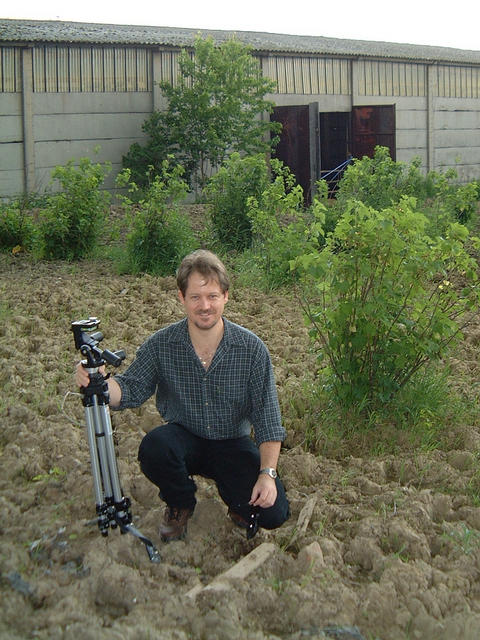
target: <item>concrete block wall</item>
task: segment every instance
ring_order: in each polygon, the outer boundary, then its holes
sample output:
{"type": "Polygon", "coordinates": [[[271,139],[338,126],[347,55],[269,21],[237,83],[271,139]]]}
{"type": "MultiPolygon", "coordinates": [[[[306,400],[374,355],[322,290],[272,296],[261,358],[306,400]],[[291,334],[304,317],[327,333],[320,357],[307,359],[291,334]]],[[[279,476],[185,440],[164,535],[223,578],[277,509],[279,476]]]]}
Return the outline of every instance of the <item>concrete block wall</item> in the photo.
{"type": "MultiPolygon", "coordinates": [[[[39,93],[32,96],[32,116],[33,148],[35,172],[30,191],[41,193],[51,188],[51,173],[55,166],[64,165],[70,160],[88,156],[93,162],[111,162],[112,170],[105,183],[105,188],[114,189],[115,176],[121,168],[122,157],[134,142],[143,142],[145,138],[141,126],[151,113],[152,100],[150,93],[94,93],[90,94],[60,93],[39,93]]],[[[0,197],[10,197],[21,194],[26,188],[24,166],[23,123],[21,94],[0,94],[0,129],[1,133],[0,154],[0,197]]]]}

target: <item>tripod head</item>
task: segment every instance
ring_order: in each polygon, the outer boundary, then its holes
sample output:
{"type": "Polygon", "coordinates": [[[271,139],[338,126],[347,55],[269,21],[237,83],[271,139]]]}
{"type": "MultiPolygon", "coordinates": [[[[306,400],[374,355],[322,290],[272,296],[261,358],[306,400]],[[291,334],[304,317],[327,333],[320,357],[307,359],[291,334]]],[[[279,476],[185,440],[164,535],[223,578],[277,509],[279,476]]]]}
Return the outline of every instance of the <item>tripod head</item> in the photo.
{"type": "Polygon", "coordinates": [[[90,369],[94,369],[106,364],[118,367],[126,357],[125,351],[121,350],[114,352],[98,348],[98,343],[102,341],[104,336],[100,331],[96,331],[101,321],[95,317],[91,317],[86,320],[79,320],[71,323],[71,329],[74,335],[75,346],[82,354],[86,359],[85,366],[90,369]]]}

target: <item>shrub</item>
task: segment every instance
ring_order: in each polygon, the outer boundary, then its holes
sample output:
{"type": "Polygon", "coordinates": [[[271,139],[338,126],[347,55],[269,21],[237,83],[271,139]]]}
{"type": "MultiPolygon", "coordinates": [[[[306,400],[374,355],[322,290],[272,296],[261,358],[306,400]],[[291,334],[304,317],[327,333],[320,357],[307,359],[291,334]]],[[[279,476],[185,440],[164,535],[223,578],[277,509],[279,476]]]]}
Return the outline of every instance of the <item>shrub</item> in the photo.
{"type": "Polygon", "coordinates": [[[47,259],[59,259],[74,260],[87,257],[97,245],[110,202],[110,194],[99,189],[112,167],[108,164],[94,164],[87,158],[82,158],[76,167],[73,160],[69,161],[65,167],[57,166],[52,173],[52,180],[58,180],[63,190],[48,197],[46,206],[40,215],[39,234],[39,255],[47,259]]]}
{"type": "Polygon", "coordinates": [[[445,221],[449,221],[455,219],[464,224],[468,224],[472,219],[477,210],[479,197],[478,188],[476,182],[459,185],[455,182],[458,178],[458,174],[453,168],[444,173],[430,172],[427,176],[431,185],[432,197],[431,201],[425,203],[425,209],[432,221],[441,232],[445,221]]]}
{"type": "Polygon", "coordinates": [[[431,171],[425,177],[420,170],[421,158],[414,158],[410,164],[392,161],[387,148],[377,146],[373,158],[365,157],[355,160],[346,170],[339,184],[335,206],[330,210],[330,225],[328,231],[333,229],[337,220],[342,214],[349,200],[358,200],[378,211],[397,203],[405,196],[412,196],[416,198],[418,209],[426,214],[430,222],[428,231],[432,235],[444,232],[453,219],[465,224],[469,223],[478,208],[479,192],[477,182],[461,185],[457,185],[458,175],[454,168],[442,173],[431,171]]]}
{"type": "Polygon", "coordinates": [[[394,161],[390,156],[388,148],[377,145],[373,158],[365,156],[360,159],[356,159],[348,166],[340,180],[336,199],[341,211],[350,199],[358,200],[378,210],[382,209],[398,202],[404,195],[411,195],[423,200],[428,194],[427,183],[420,171],[421,160],[417,157],[409,164],[394,161]]]}
{"type": "MultiPolygon", "coordinates": [[[[129,228],[127,236],[127,271],[134,273],[144,272],[164,276],[174,274],[180,260],[188,253],[198,246],[188,219],[180,214],[177,204],[186,197],[188,186],[182,178],[183,168],[178,165],[170,169],[170,160],[166,159],[162,164],[161,175],[156,175],[137,205],[129,196],[123,196],[123,205],[127,212],[129,228]]],[[[130,171],[126,169],[117,177],[117,184],[123,187],[128,186],[130,194],[138,192],[138,186],[130,181],[130,171]]]]}
{"type": "MultiPolygon", "coordinates": [[[[163,122],[165,114],[159,111],[154,111],[142,125],[142,130],[147,136],[145,147],[137,143],[132,144],[128,151],[122,158],[123,167],[130,170],[130,181],[143,190],[148,188],[154,175],[162,174],[162,162],[168,159],[170,149],[176,143],[170,141],[171,133],[167,125],[163,122]]],[[[194,172],[195,165],[182,158],[182,165],[187,176],[194,172]]]]}
{"type": "Polygon", "coordinates": [[[476,264],[465,250],[467,240],[478,246],[478,239],[469,239],[468,229],[458,223],[451,223],[445,235],[433,239],[426,233],[427,219],[414,209],[415,199],[403,198],[397,205],[378,211],[359,202],[351,201],[322,251],[306,253],[294,262],[303,278],[305,311],[310,327],[310,334],[318,351],[319,359],[327,358],[323,373],[329,386],[338,398],[347,404],[360,404],[365,407],[387,401],[411,379],[412,375],[429,361],[439,359],[461,334],[462,328],[478,310],[480,289],[477,283],[476,264]]]}
{"type": "Polygon", "coordinates": [[[263,192],[259,198],[253,197],[247,199],[247,215],[251,222],[252,234],[252,250],[250,256],[256,268],[263,276],[263,286],[270,290],[292,282],[293,276],[290,266],[290,261],[307,250],[311,238],[309,233],[310,225],[315,216],[315,205],[310,212],[304,210],[303,188],[296,183],[295,177],[281,161],[273,159],[271,163],[274,179],[263,192]]]}
{"type": "Polygon", "coordinates": [[[11,202],[13,203],[0,204],[0,248],[10,250],[20,246],[24,249],[30,249],[32,245],[35,228],[30,212],[20,206],[20,202],[11,202]]]}
{"type": "Polygon", "coordinates": [[[212,205],[211,219],[214,232],[223,246],[227,249],[243,250],[251,246],[252,238],[252,230],[251,221],[247,213],[247,202],[249,197],[259,199],[269,183],[269,174],[266,160],[264,154],[258,154],[242,158],[239,153],[234,152],[209,182],[206,191],[207,198],[212,205]]]}

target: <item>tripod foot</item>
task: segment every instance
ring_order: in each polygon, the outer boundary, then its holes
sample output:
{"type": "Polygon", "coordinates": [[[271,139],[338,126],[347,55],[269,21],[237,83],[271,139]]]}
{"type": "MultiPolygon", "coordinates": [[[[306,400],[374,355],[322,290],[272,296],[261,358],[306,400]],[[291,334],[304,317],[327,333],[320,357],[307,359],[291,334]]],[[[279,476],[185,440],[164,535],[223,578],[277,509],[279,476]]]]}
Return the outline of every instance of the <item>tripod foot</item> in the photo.
{"type": "Polygon", "coordinates": [[[147,538],[135,527],[131,524],[124,524],[120,524],[122,532],[126,533],[130,533],[136,537],[142,542],[144,543],[147,552],[149,556],[151,562],[155,563],[159,563],[161,560],[160,553],[151,541],[147,538]]]}

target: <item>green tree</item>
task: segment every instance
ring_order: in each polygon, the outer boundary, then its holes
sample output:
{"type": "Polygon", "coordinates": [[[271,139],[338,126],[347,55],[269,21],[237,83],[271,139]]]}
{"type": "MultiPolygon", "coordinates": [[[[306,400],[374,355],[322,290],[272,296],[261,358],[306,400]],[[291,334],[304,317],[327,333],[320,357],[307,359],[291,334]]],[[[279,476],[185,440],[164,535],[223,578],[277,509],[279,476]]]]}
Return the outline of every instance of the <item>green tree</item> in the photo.
{"type": "Polygon", "coordinates": [[[175,85],[164,81],[159,85],[168,104],[165,111],[155,111],[143,126],[143,131],[149,136],[145,147],[134,144],[123,159],[124,166],[131,169],[133,179],[141,186],[149,165],[160,170],[163,160],[170,154],[174,154],[176,161],[184,167],[186,179],[191,183],[196,183],[203,189],[211,168],[221,165],[230,152],[258,153],[270,149],[275,140],[271,140],[269,133],[279,133],[280,125],[262,118],[262,114],[272,112],[274,103],[265,99],[265,95],[274,91],[274,83],[263,76],[258,60],[251,55],[250,48],[234,39],[229,40],[216,47],[212,38],[196,37],[193,54],[183,49],[179,59],[179,76],[175,85]]]}

